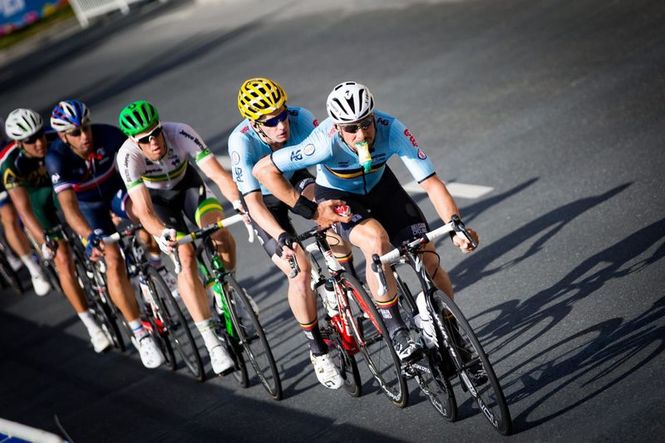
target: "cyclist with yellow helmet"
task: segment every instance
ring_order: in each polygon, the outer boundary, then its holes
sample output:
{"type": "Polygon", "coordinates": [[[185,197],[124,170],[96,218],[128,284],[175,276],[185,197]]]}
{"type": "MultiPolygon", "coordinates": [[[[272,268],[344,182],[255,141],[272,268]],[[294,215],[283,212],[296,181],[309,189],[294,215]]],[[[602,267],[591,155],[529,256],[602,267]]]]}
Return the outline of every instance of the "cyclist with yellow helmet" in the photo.
{"type": "MultiPolygon", "coordinates": [[[[305,108],[286,105],[288,95],[279,84],[268,78],[253,78],[245,81],[239,89],[237,105],[240,113],[245,119],[234,129],[229,138],[228,147],[232,165],[232,175],[243,197],[257,234],[265,250],[277,267],[288,275],[291,271],[289,262],[281,256],[284,249],[291,250],[291,243],[284,243],[285,236],[274,237],[267,233],[273,231],[295,233],[289,217],[289,211],[312,218],[308,211],[307,204],[291,208],[273,196],[252,174],[252,169],[259,160],[286,146],[298,144],[307,137],[318,124],[313,114],[305,108]]],[[[325,386],[332,389],[340,388],[343,381],[336,367],[328,357],[328,348],[322,338],[318,325],[316,299],[310,284],[309,264],[302,249],[298,249],[295,255],[302,272],[289,280],[288,299],[291,310],[306,335],[310,350],[310,359],[313,363],[318,380],[325,386]]],[[[284,178],[296,188],[298,193],[313,200],[314,177],[304,168],[285,173],[284,178]]]]}
{"type": "MultiPolygon", "coordinates": [[[[210,356],[213,371],[218,374],[224,374],[234,369],[234,361],[216,334],[205,289],[198,275],[195,250],[192,244],[177,245],[175,234],[188,232],[185,217],[200,228],[224,218],[222,206],[189,161],[193,159],[200,170],[218,186],[224,196],[231,201],[237,210],[241,209],[240,195],[230,175],[208,149],[200,135],[185,123],[161,122],[156,108],[149,102],[142,100],[131,103],[122,109],[119,118],[119,127],[128,137],[118,152],[117,165],[133,204],[133,210],[145,229],[155,237],[162,251],[170,255],[177,249],[182,268],[177,280],[178,290],[200,333],[210,356]]],[[[234,271],[236,264],[236,243],[228,229],[220,229],[212,237],[219,250],[227,270],[234,271]]]]}

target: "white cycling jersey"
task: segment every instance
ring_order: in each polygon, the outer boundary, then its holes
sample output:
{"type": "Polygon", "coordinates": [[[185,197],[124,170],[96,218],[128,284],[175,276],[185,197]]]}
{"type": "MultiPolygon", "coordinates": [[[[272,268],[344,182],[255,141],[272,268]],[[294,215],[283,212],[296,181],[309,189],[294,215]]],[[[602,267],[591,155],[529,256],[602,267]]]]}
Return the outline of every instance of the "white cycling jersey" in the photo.
{"type": "Polygon", "coordinates": [[[162,122],[163,134],[166,142],[167,152],[159,161],[152,161],[146,158],[136,143],[130,137],[126,140],[119,150],[116,161],[119,171],[129,193],[143,185],[150,189],[161,190],[168,190],[173,188],[184,178],[188,165],[188,159],[193,158],[197,164],[214,157],[200,137],[189,125],[182,123],[162,122]]]}

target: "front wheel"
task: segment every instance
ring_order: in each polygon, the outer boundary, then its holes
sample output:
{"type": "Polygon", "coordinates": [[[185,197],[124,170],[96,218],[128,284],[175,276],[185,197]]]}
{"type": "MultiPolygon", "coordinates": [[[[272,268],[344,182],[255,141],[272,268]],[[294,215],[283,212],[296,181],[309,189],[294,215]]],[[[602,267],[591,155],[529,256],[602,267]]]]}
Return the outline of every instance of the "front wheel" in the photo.
{"type": "Polygon", "coordinates": [[[182,359],[189,370],[197,380],[202,381],[205,379],[205,373],[203,367],[202,360],[190,328],[188,320],[178,302],[173,296],[169,288],[155,268],[149,267],[147,273],[152,283],[149,287],[153,293],[154,299],[159,307],[158,311],[153,313],[154,317],[161,323],[161,328],[160,335],[165,336],[167,341],[167,349],[172,347],[182,359]]]}
{"type": "MultiPolygon", "coordinates": [[[[501,387],[488,358],[470,325],[455,302],[439,292],[433,295],[433,307],[436,314],[436,323],[443,334],[442,340],[456,369],[456,374],[460,379],[462,388],[474,398],[480,410],[494,428],[500,433],[506,435],[511,432],[512,423],[509,410],[501,387]]],[[[443,354],[443,358],[449,357],[443,354]]]]}
{"type": "Polygon", "coordinates": [[[373,302],[361,284],[352,275],[342,274],[337,282],[337,290],[344,291],[343,300],[348,303],[345,314],[350,321],[353,337],[371,372],[382,390],[396,406],[403,407],[407,404],[408,396],[406,381],[401,371],[401,363],[395,351],[384,322],[373,302]]]}
{"type": "Polygon", "coordinates": [[[281,381],[273,355],[267,339],[258,318],[251,305],[245,292],[231,275],[227,275],[225,279],[226,287],[225,291],[230,309],[232,321],[242,347],[250,364],[253,368],[265,389],[273,399],[278,400],[282,399],[282,390],[281,381]]]}

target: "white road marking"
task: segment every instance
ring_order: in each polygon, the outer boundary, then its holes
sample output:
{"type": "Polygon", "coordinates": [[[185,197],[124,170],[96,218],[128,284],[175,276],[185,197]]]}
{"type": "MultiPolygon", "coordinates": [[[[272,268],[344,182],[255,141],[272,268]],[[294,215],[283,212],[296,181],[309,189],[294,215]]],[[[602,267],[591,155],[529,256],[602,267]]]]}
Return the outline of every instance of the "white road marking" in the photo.
{"type": "MultiPolygon", "coordinates": [[[[472,199],[476,199],[492,191],[494,188],[486,186],[451,182],[447,182],[446,186],[453,197],[472,199]]],[[[425,192],[422,188],[415,180],[403,186],[406,191],[412,194],[424,193],[425,192]]]]}
{"type": "MultiPolygon", "coordinates": [[[[452,196],[458,198],[477,199],[491,192],[495,188],[487,186],[468,184],[453,182],[447,182],[446,185],[452,196]]],[[[415,180],[403,186],[406,191],[411,194],[417,194],[426,192],[422,188],[415,180]]],[[[231,161],[229,157],[225,155],[216,155],[217,160],[219,161],[226,170],[231,170],[231,161]]]]}

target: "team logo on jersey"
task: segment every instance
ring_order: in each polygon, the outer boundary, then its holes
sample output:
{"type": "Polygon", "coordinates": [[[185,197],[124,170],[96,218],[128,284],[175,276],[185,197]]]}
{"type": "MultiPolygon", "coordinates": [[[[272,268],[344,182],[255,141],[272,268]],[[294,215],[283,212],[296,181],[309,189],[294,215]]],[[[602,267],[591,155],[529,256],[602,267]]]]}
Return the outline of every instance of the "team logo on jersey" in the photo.
{"type": "Polygon", "coordinates": [[[377,118],[376,120],[378,124],[381,124],[383,126],[387,126],[389,125],[389,121],[387,119],[381,118],[377,118]]]}
{"type": "Polygon", "coordinates": [[[425,153],[422,149],[418,149],[417,156],[422,160],[423,160],[427,159],[427,155],[425,153]]]}
{"type": "Polygon", "coordinates": [[[60,175],[57,173],[55,173],[51,175],[51,181],[54,183],[58,183],[60,179],[60,175]]]}
{"type": "Polygon", "coordinates": [[[313,125],[314,127],[318,127],[319,126],[319,122],[318,119],[314,119],[313,121],[313,125]]]}
{"type": "Polygon", "coordinates": [[[238,153],[234,151],[231,155],[232,159],[232,163],[235,165],[239,164],[240,160],[240,157],[238,153]]]}
{"type": "Polygon", "coordinates": [[[310,156],[314,154],[316,150],[313,144],[309,144],[303,149],[303,153],[307,156],[310,156]]]}
{"type": "Polygon", "coordinates": [[[243,172],[242,168],[238,167],[235,167],[234,170],[234,179],[237,183],[241,183],[244,181],[243,178],[243,172]]]}
{"type": "Polygon", "coordinates": [[[405,129],[404,131],[404,135],[409,139],[411,143],[414,148],[418,148],[419,146],[415,138],[410,132],[408,129],[405,129]]]}
{"type": "Polygon", "coordinates": [[[302,158],[301,150],[299,148],[298,150],[291,152],[290,159],[293,162],[302,160],[303,156],[302,158]]]}

